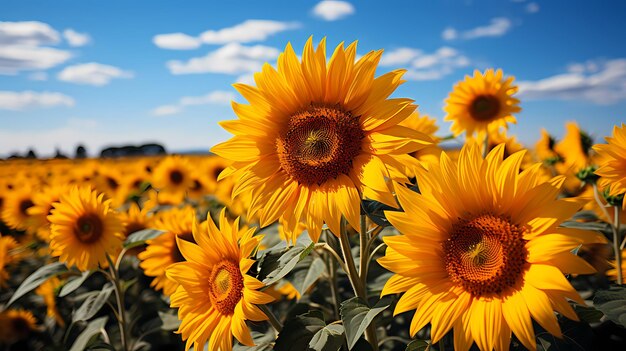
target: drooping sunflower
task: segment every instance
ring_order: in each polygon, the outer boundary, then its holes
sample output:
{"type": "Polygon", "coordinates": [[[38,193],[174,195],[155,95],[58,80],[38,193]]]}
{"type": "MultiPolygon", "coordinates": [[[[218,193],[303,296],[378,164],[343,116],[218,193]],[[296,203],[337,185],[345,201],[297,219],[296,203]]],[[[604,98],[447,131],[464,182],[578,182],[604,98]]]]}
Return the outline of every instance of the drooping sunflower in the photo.
{"type": "Polygon", "coordinates": [[[111,200],[104,200],[104,195],[88,187],[72,187],[68,193],[62,195],[59,202],[55,203],[51,215],[47,216],[51,224],[50,245],[52,256],[59,256],[59,261],[65,262],[67,266],[75,265],[79,270],[84,271],[96,268],[100,265],[107,265],[106,255],[114,256],[121,249],[123,238],[123,226],[116,212],[111,209],[111,200]]]}
{"type": "Polygon", "coordinates": [[[233,336],[243,345],[254,346],[253,341],[245,320],[258,321],[267,320],[267,316],[255,305],[266,304],[273,301],[272,296],[257,290],[265,286],[258,279],[246,274],[255,261],[249,258],[260,244],[261,236],[253,236],[255,229],[243,229],[239,227],[239,218],[230,224],[222,210],[220,217],[218,230],[210,216],[205,226],[195,225],[193,230],[194,244],[179,238],[177,242],[180,250],[186,261],[171,265],[167,270],[167,276],[180,284],[171,298],[171,307],[178,308],[178,317],[182,322],[177,332],[186,340],[186,351],[193,345],[195,350],[203,350],[208,340],[208,350],[231,351],[233,336]]]}
{"type": "Polygon", "coordinates": [[[239,119],[221,122],[222,127],[234,134],[233,138],[212,148],[213,152],[233,162],[220,176],[234,175],[238,181],[233,194],[254,193],[250,214],[259,214],[261,225],[265,226],[283,216],[288,227],[293,228],[301,221],[305,221],[311,238],[317,242],[324,222],[338,235],[342,214],[354,228],[358,228],[361,198],[365,197],[389,204],[395,203],[384,178],[390,176],[389,168],[395,167],[402,168],[404,162],[415,162],[408,154],[430,143],[427,136],[398,124],[409,116],[416,108],[412,100],[403,98],[388,98],[401,83],[404,70],[396,70],[375,78],[374,74],[383,51],[369,52],[355,62],[356,41],[345,48],[343,44],[338,45],[328,63],[326,59],[326,43],[324,38],[315,51],[311,37],[304,46],[301,63],[289,43],[279,58],[277,70],[265,63],[261,72],[255,74],[256,87],[240,84],[233,85],[250,104],[231,103],[239,119]]]}
{"type": "Polygon", "coordinates": [[[177,285],[174,281],[168,279],[165,273],[168,265],[185,260],[176,243],[177,236],[182,240],[190,242],[194,242],[194,238],[192,234],[193,223],[196,217],[196,213],[194,208],[189,206],[181,208],[173,208],[165,212],[160,213],[158,217],[153,223],[155,229],[163,230],[166,232],[152,240],[148,240],[146,249],[137,256],[141,261],[140,266],[144,271],[145,275],[154,277],[151,286],[158,290],[162,289],[164,294],[168,296],[172,295],[176,289],[177,285]]]}
{"type": "Polygon", "coordinates": [[[488,133],[493,133],[502,128],[507,129],[507,123],[516,123],[516,119],[513,114],[521,111],[519,100],[511,96],[519,90],[513,83],[514,77],[510,76],[505,78],[501,69],[496,70],[488,69],[484,74],[475,69],[473,77],[466,76],[464,80],[456,84],[446,100],[444,121],[452,121],[451,131],[457,136],[465,131],[468,138],[472,138],[476,132],[477,141],[482,141],[488,133]]]}
{"type": "Polygon", "coordinates": [[[19,247],[19,243],[11,236],[0,236],[0,288],[6,287],[6,282],[9,278],[9,274],[7,270],[7,266],[18,261],[21,255],[15,253],[15,250],[19,247]]]}
{"type": "Polygon", "coordinates": [[[558,161],[560,157],[555,149],[556,140],[548,132],[548,131],[543,128],[541,130],[541,137],[539,141],[535,144],[535,153],[536,157],[539,161],[549,165],[554,165],[558,161]]]}
{"type": "Polygon", "coordinates": [[[47,316],[54,319],[60,327],[64,327],[65,325],[63,318],[59,312],[56,305],[56,293],[59,288],[62,284],[61,280],[57,277],[53,276],[40,285],[35,291],[36,294],[42,297],[47,307],[47,316]]]}
{"type": "Polygon", "coordinates": [[[37,320],[31,312],[27,310],[17,309],[11,309],[0,312],[0,345],[5,344],[10,345],[18,341],[25,339],[29,334],[38,329],[37,320]]]}
{"type": "MultiPolygon", "coordinates": [[[[599,182],[602,187],[608,187],[610,196],[613,196],[626,193],[626,124],[622,123],[621,127],[614,126],[613,132],[613,136],[605,138],[608,144],[598,144],[593,146],[593,148],[603,160],[599,167],[595,173],[601,177],[599,182]]],[[[623,201],[622,208],[626,209],[626,195],[623,201]]]]}
{"type": "Polygon", "coordinates": [[[561,332],[553,309],[571,319],[577,320],[576,314],[565,298],[584,303],[563,273],[592,273],[595,269],[570,251],[583,243],[606,242],[603,237],[595,233],[559,227],[560,222],[571,217],[579,208],[580,204],[557,199],[564,179],[561,175],[547,182],[540,182],[538,175],[540,163],[518,172],[525,152],[518,152],[503,160],[504,145],[499,145],[483,159],[477,145],[471,144],[461,150],[458,162],[454,162],[443,152],[439,163],[418,174],[421,195],[401,186],[395,187],[399,202],[405,212],[386,212],[387,218],[403,235],[384,237],[388,247],[385,256],[377,261],[383,266],[396,274],[385,284],[382,294],[404,293],[396,305],[395,314],[416,309],[410,328],[410,334],[414,335],[427,324],[431,323],[431,338],[433,343],[441,339],[450,329],[454,329],[454,350],[468,350],[474,341],[481,350],[507,350],[513,332],[526,348],[536,350],[533,320],[553,335],[560,337],[561,332]]]}

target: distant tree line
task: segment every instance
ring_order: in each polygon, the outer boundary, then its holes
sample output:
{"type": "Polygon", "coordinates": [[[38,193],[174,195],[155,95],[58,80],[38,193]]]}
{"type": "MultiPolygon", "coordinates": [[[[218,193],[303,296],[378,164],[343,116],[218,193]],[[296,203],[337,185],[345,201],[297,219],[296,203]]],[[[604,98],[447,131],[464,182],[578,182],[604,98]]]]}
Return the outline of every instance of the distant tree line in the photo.
{"type": "MultiPolygon", "coordinates": [[[[138,146],[134,145],[128,145],[117,147],[108,147],[103,149],[100,153],[100,157],[105,158],[111,158],[131,156],[150,156],[166,154],[166,150],[162,145],[155,143],[149,143],[138,146]]],[[[15,153],[11,154],[7,159],[38,159],[36,152],[32,149],[29,149],[25,154],[15,153]]],[[[78,145],[75,152],[74,157],[76,159],[80,159],[87,158],[87,151],[84,145],[78,145]]],[[[66,159],[70,157],[57,148],[55,154],[52,158],[59,159],[66,159]]]]}

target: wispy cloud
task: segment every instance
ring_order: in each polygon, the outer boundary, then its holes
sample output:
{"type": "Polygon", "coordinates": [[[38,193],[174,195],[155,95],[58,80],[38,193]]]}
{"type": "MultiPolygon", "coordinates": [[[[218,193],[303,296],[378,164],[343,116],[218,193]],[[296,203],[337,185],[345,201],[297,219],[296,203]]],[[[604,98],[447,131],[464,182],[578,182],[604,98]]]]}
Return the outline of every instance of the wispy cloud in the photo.
{"type": "Polygon", "coordinates": [[[508,18],[502,17],[498,17],[492,19],[488,25],[478,27],[463,31],[459,31],[452,27],[445,28],[441,35],[444,40],[451,40],[460,39],[469,40],[484,37],[499,37],[505,35],[512,27],[512,23],[508,18]]]}
{"type": "Polygon", "coordinates": [[[355,10],[354,6],[350,3],[345,1],[329,0],[325,0],[318,3],[313,9],[313,14],[317,17],[327,21],[333,21],[341,19],[353,14],[355,10]]]}
{"type": "Polygon", "coordinates": [[[56,92],[46,92],[24,91],[20,92],[10,91],[0,91],[0,109],[17,111],[34,108],[47,108],[61,106],[72,107],[75,103],[74,99],[66,95],[56,92]]]}
{"type": "Polygon", "coordinates": [[[425,53],[421,50],[413,48],[400,48],[384,53],[380,63],[381,66],[408,66],[408,70],[404,77],[405,79],[414,80],[438,80],[452,73],[455,69],[465,67],[470,64],[470,60],[455,49],[450,47],[444,46],[431,53],[425,53]]]}
{"type": "Polygon", "coordinates": [[[537,3],[533,2],[529,3],[525,6],[525,11],[528,13],[535,13],[539,12],[540,8],[540,7],[537,3]]]}
{"type": "Polygon", "coordinates": [[[151,111],[154,116],[161,116],[178,114],[184,111],[185,107],[189,106],[206,105],[227,105],[236,98],[235,94],[233,92],[225,91],[214,91],[205,95],[199,96],[187,96],[180,98],[176,104],[164,105],[158,107],[151,111]]]}
{"type": "Polygon", "coordinates": [[[522,81],[518,82],[519,90],[519,97],[531,100],[547,99],[568,100],[581,100],[599,104],[610,104],[626,100],[626,58],[604,61],[592,61],[568,65],[566,73],[556,75],[533,81],[522,81]]]}
{"type": "Polygon", "coordinates": [[[98,86],[103,86],[109,84],[114,79],[126,79],[131,78],[134,76],[133,72],[123,70],[117,67],[93,62],[89,63],[79,64],[67,67],[57,74],[57,78],[62,81],[79,84],[98,86]]]}
{"type": "Polygon", "coordinates": [[[44,70],[58,65],[70,59],[73,55],[68,51],[42,46],[45,45],[54,45],[60,43],[60,34],[48,24],[35,21],[27,21],[23,22],[0,22],[0,74],[7,74],[11,75],[19,73],[20,71],[35,70],[44,70]]]}
{"type": "Polygon", "coordinates": [[[70,28],[63,31],[63,36],[70,46],[75,47],[80,47],[89,44],[91,41],[91,37],[86,33],[80,33],[70,28]]]}
{"type": "Polygon", "coordinates": [[[172,60],[167,62],[166,65],[172,74],[178,75],[183,74],[217,73],[234,74],[242,74],[260,70],[264,61],[278,58],[279,52],[276,48],[261,45],[249,46],[244,46],[237,43],[232,43],[224,46],[201,57],[192,58],[187,61],[172,60]]]}
{"type": "Polygon", "coordinates": [[[34,72],[28,75],[28,79],[34,81],[46,81],[48,80],[48,76],[47,72],[40,71],[38,72],[34,72]]]}
{"type": "Polygon", "coordinates": [[[218,44],[258,42],[263,41],[275,34],[280,32],[297,28],[300,26],[298,22],[285,22],[269,20],[248,20],[231,27],[224,28],[217,30],[208,30],[196,36],[189,35],[184,33],[176,33],[160,34],[153,37],[153,43],[160,48],[174,50],[184,50],[197,49],[203,44],[218,44]]]}

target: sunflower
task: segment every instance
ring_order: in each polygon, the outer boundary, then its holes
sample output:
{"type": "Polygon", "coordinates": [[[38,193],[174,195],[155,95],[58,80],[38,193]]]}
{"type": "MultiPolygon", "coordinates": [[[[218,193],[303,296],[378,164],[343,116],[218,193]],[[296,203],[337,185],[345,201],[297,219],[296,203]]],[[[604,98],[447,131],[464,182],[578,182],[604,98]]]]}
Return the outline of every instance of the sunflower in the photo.
{"type": "Polygon", "coordinates": [[[9,345],[26,338],[32,332],[38,329],[37,320],[31,312],[27,310],[15,309],[11,309],[0,312],[0,345],[5,344],[9,345]]]}
{"type": "Polygon", "coordinates": [[[230,224],[223,209],[220,216],[220,230],[209,217],[205,226],[194,226],[193,235],[196,244],[180,239],[176,241],[186,261],[174,264],[167,269],[167,276],[180,284],[171,298],[171,308],[179,308],[178,317],[182,322],[177,332],[186,340],[186,351],[193,345],[195,350],[203,350],[208,340],[210,350],[218,350],[227,351],[232,350],[232,335],[243,345],[255,346],[245,320],[259,321],[267,320],[267,316],[255,305],[271,303],[273,299],[270,295],[256,290],[265,286],[259,280],[246,274],[254,262],[250,257],[261,241],[261,236],[253,236],[255,229],[243,229],[239,227],[239,218],[230,224]]]}
{"type": "Polygon", "coordinates": [[[516,123],[516,119],[513,114],[521,111],[518,99],[511,97],[518,89],[513,83],[514,77],[504,78],[502,70],[487,69],[484,74],[475,69],[473,77],[466,76],[465,80],[457,83],[447,99],[444,110],[447,114],[443,120],[453,122],[451,130],[456,137],[465,131],[467,137],[472,138],[476,132],[477,140],[483,140],[488,133],[492,133],[502,128],[508,128],[507,123],[516,123]]]}
{"type": "Polygon", "coordinates": [[[177,198],[177,202],[182,201],[187,191],[193,187],[194,183],[191,176],[193,169],[190,163],[187,159],[177,155],[165,157],[154,170],[153,175],[152,183],[155,188],[159,189],[161,193],[168,194],[177,198]]]}
{"type": "MultiPolygon", "coordinates": [[[[613,137],[606,137],[607,144],[598,144],[593,146],[593,148],[603,160],[599,168],[595,173],[600,176],[600,185],[604,187],[608,187],[610,196],[622,194],[626,193],[626,124],[622,123],[621,127],[614,126],[613,133],[613,137]]],[[[623,201],[622,208],[626,209],[626,195],[623,201]]]]}
{"type": "Polygon", "coordinates": [[[566,125],[566,132],[564,137],[560,142],[556,144],[554,149],[562,158],[564,162],[559,162],[554,166],[558,173],[566,176],[565,188],[569,194],[576,194],[580,192],[581,188],[581,182],[576,176],[577,172],[591,164],[590,152],[592,145],[592,140],[587,133],[581,130],[576,122],[568,122],[566,125]]]}
{"type": "Polygon", "coordinates": [[[539,141],[535,145],[535,154],[538,160],[541,162],[552,165],[556,163],[560,158],[557,152],[554,150],[556,142],[554,138],[543,127],[541,130],[541,137],[539,141]]]}
{"type": "MultiPolygon", "coordinates": [[[[611,269],[610,269],[606,271],[606,275],[608,276],[611,281],[616,282],[618,279],[617,267],[616,260],[613,260],[609,262],[611,269]]],[[[622,272],[626,272],[626,250],[622,250],[621,253],[621,261],[622,263],[621,268],[622,272]]]]}
{"type": "Polygon", "coordinates": [[[54,319],[59,325],[59,326],[64,327],[65,323],[56,306],[56,297],[57,291],[62,284],[61,280],[57,277],[53,276],[40,285],[35,291],[36,294],[42,297],[47,307],[47,316],[54,319]]]}
{"type": "Polygon", "coordinates": [[[75,265],[81,271],[91,270],[107,263],[106,255],[114,255],[121,249],[123,238],[123,226],[117,214],[110,208],[111,200],[104,200],[104,195],[88,187],[72,187],[68,193],[62,195],[59,202],[55,204],[51,215],[47,216],[51,224],[50,247],[53,256],[59,256],[59,260],[69,266],[75,265]]]}
{"type": "Polygon", "coordinates": [[[7,286],[6,282],[9,278],[9,274],[6,268],[10,264],[14,263],[20,259],[22,255],[16,254],[15,250],[19,247],[18,243],[14,238],[10,236],[0,236],[0,288],[7,286]]]}
{"type": "Polygon", "coordinates": [[[194,238],[192,234],[193,222],[196,217],[196,213],[194,208],[188,206],[183,208],[173,208],[160,214],[153,224],[154,228],[166,231],[163,234],[152,240],[148,240],[146,249],[137,256],[141,260],[140,267],[144,270],[144,274],[154,278],[150,285],[157,290],[163,290],[163,293],[168,296],[172,295],[176,289],[177,284],[173,281],[167,278],[165,272],[167,267],[171,264],[185,260],[176,243],[177,237],[185,241],[194,242],[194,238]]]}
{"type": "MultiPolygon", "coordinates": [[[[33,201],[33,197],[35,193],[34,188],[28,183],[23,185],[14,187],[6,196],[4,200],[2,214],[2,221],[10,228],[20,231],[25,231],[30,228],[32,219],[28,213],[28,209],[34,205],[33,201]]],[[[28,234],[32,234],[30,230],[28,234]]]]}
{"type": "Polygon", "coordinates": [[[211,194],[215,194],[218,190],[218,178],[220,173],[229,166],[231,162],[221,157],[217,156],[211,156],[205,160],[202,164],[202,171],[205,175],[207,179],[207,191],[211,194]]]}
{"type": "Polygon", "coordinates": [[[367,53],[355,63],[356,41],[344,49],[343,43],[338,46],[327,64],[325,38],[314,51],[311,37],[305,45],[301,63],[289,43],[279,58],[277,70],[266,63],[261,72],[255,74],[256,87],[240,84],[233,85],[250,104],[246,105],[233,102],[232,106],[239,119],[221,122],[222,127],[235,135],[229,140],[212,148],[213,152],[233,162],[220,176],[234,175],[238,181],[233,194],[254,193],[250,209],[251,214],[259,214],[261,226],[265,226],[283,217],[288,227],[293,228],[301,221],[306,221],[309,234],[314,241],[318,241],[324,221],[338,235],[342,214],[352,227],[359,228],[360,200],[365,197],[389,204],[395,203],[384,178],[390,175],[390,167],[403,168],[402,162],[412,157],[406,155],[430,144],[429,137],[398,124],[409,116],[416,108],[412,100],[403,98],[387,99],[401,83],[404,70],[396,70],[374,78],[376,68],[383,50],[367,53]]]}
{"type": "Polygon", "coordinates": [[[48,220],[47,216],[50,215],[54,204],[60,200],[61,195],[67,193],[69,189],[69,186],[57,185],[44,187],[40,192],[35,193],[32,200],[33,206],[27,209],[27,214],[31,217],[30,226],[30,230],[36,233],[39,238],[44,241],[49,242],[50,230],[50,223],[48,220]]]}
{"type": "MultiPolygon", "coordinates": [[[[429,136],[434,143],[425,147],[411,154],[414,157],[419,160],[421,165],[427,169],[430,163],[437,162],[442,151],[442,149],[437,145],[441,139],[434,134],[440,129],[436,124],[436,119],[430,117],[426,115],[421,115],[416,111],[405,120],[400,123],[400,125],[405,126],[429,136]]],[[[411,171],[408,175],[410,177],[414,177],[411,171]]]]}
{"type": "Polygon", "coordinates": [[[123,233],[125,238],[134,233],[141,230],[147,229],[152,227],[152,218],[148,212],[148,208],[140,209],[136,203],[132,203],[125,212],[120,212],[120,218],[124,227],[123,233]]]}
{"type": "Polygon", "coordinates": [[[560,223],[575,214],[580,204],[556,199],[564,180],[561,175],[543,183],[538,180],[539,163],[519,173],[524,152],[518,152],[503,160],[504,145],[498,146],[483,160],[477,145],[471,144],[461,150],[458,162],[453,162],[444,152],[438,165],[432,165],[428,171],[422,169],[418,175],[421,195],[401,186],[396,187],[399,202],[405,212],[386,212],[387,218],[403,235],[385,237],[386,255],[377,262],[395,274],[385,285],[382,295],[404,292],[395,309],[395,314],[416,309],[410,328],[410,334],[414,335],[427,324],[431,322],[431,339],[434,344],[453,328],[455,350],[468,350],[474,341],[481,350],[508,349],[512,331],[525,347],[532,350],[536,349],[533,320],[553,335],[560,337],[561,332],[553,309],[571,319],[577,320],[576,314],[565,298],[585,304],[563,273],[594,273],[594,268],[570,251],[584,243],[606,242],[602,236],[596,233],[558,227],[560,223]]]}

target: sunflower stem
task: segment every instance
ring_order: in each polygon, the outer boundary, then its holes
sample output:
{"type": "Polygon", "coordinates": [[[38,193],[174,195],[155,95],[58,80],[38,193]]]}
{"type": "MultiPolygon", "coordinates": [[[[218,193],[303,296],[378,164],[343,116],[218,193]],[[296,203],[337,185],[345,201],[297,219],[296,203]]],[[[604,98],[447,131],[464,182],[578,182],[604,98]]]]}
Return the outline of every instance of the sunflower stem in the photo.
{"type": "Polygon", "coordinates": [[[120,331],[120,336],[123,350],[128,351],[128,342],[126,326],[125,311],[124,294],[121,288],[118,269],[117,271],[116,266],[109,255],[106,253],[106,258],[108,262],[109,266],[110,274],[111,281],[113,285],[118,309],[118,323],[120,331]]]}
{"type": "Polygon", "coordinates": [[[621,240],[620,235],[619,229],[620,225],[620,206],[614,206],[614,213],[613,236],[613,244],[614,252],[616,260],[617,280],[618,284],[623,284],[622,267],[622,263],[620,245],[621,240]]]}
{"type": "Polygon", "coordinates": [[[265,305],[257,305],[266,316],[267,316],[270,323],[275,330],[279,333],[281,332],[283,327],[282,323],[281,323],[270,309],[265,305]]]}
{"type": "Polygon", "coordinates": [[[593,187],[594,197],[598,205],[603,212],[609,222],[610,222],[611,218],[606,208],[606,206],[602,201],[600,197],[598,189],[596,184],[593,184],[593,187]]]}
{"type": "Polygon", "coordinates": [[[346,227],[346,222],[343,217],[340,222],[340,242],[342,253],[346,264],[347,272],[348,276],[353,289],[356,296],[361,297],[362,295],[361,293],[362,289],[361,288],[359,275],[355,265],[354,259],[352,254],[349,240],[346,227]]]}
{"type": "Polygon", "coordinates": [[[335,239],[332,234],[328,230],[324,230],[325,237],[327,244],[333,251],[336,256],[336,263],[331,256],[330,258],[330,253],[326,255],[327,260],[327,265],[329,272],[329,282],[333,304],[333,308],[334,316],[336,320],[340,320],[340,313],[339,308],[340,302],[340,297],[338,291],[337,270],[337,263],[345,267],[345,263],[338,257],[337,253],[333,248],[333,246],[336,247],[336,243],[335,239]]]}

